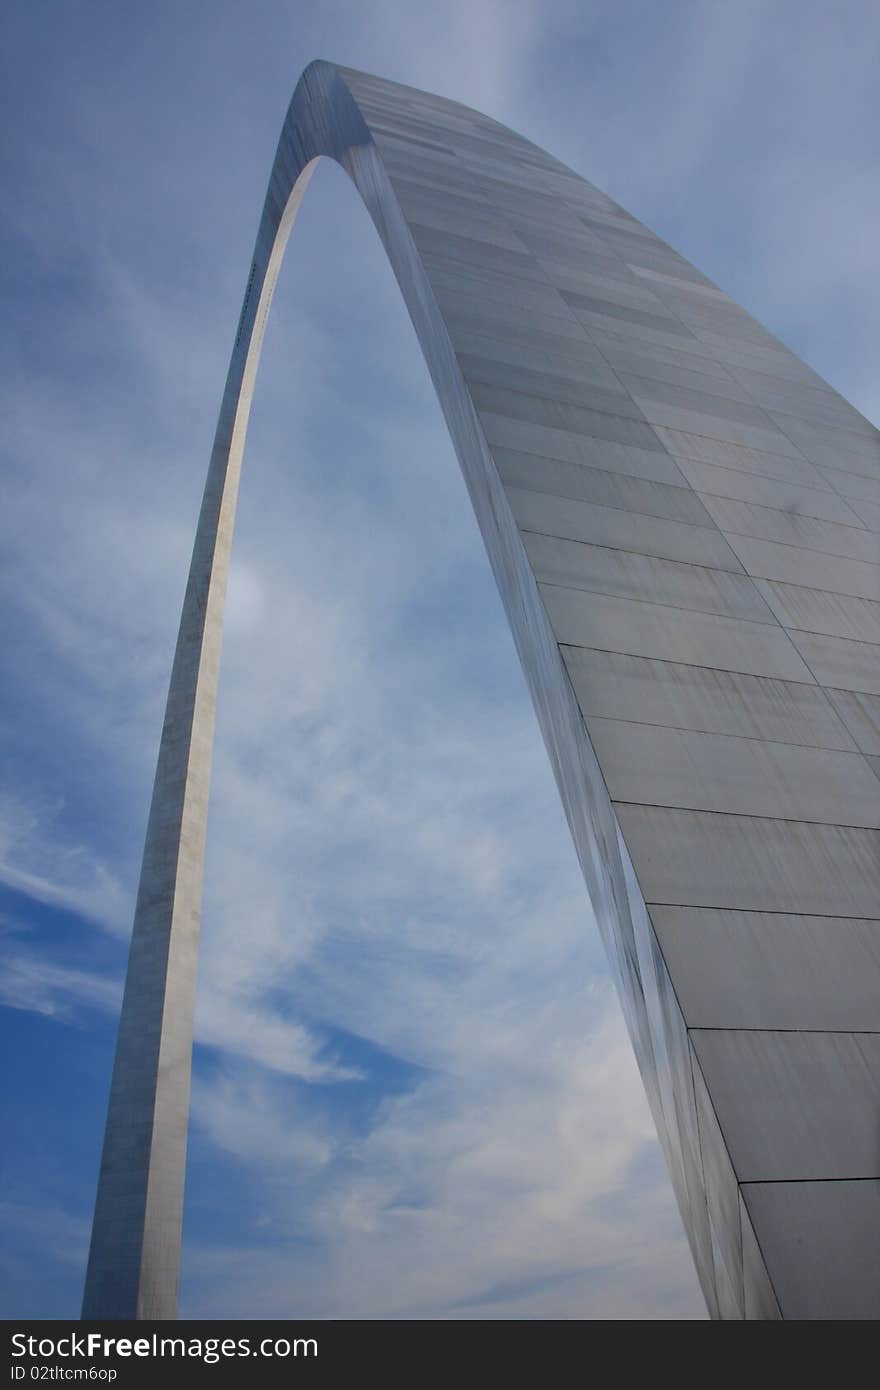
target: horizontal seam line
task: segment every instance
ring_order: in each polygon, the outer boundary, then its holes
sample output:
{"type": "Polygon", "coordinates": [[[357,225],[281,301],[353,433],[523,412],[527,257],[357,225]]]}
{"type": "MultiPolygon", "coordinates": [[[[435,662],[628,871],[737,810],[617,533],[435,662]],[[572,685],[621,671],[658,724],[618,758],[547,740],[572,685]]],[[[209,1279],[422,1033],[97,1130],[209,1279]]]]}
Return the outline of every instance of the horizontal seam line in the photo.
{"type": "MultiPolygon", "coordinates": [[[[814,463],[815,467],[829,470],[833,474],[843,473],[848,476],[863,478],[875,483],[880,482],[877,472],[859,472],[854,466],[847,467],[842,464],[825,461],[814,463]]],[[[858,455],[848,453],[844,450],[840,450],[834,457],[839,457],[842,452],[847,460],[853,459],[864,467],[870,466],[871,459],[864,460],[858,455]]]]}
{"type": "MultiPolygon", "coordinates": [[[[875,535],[871,528],[858,520],[851,522],[843,522],[827,517],[818,516],[813,513],[789,509],[781,505],[775,506],[765,503],[734,496],[692,483],[691,487],[699,497],[709,497],[724,501],[728,500],[791,517],[818,521],[841,526],[863,535],[875,535]]],[[[804,485],[804,490],[814,493],[819,497],[825,497],[842,500],[838,495],[830,490],[826,491],[804,485]]],[[[722,465],[706,464],[706,467],[720,468],[729,473],[734,473],[738,476],[761,477],[764,475],[745,473],[740,470],[726,468],[722,465]]],[[[766,478],[765,481],[778,481],[781,486],[798,486],[795,484],[787,484],[785,480],[766,478]]],[[[692,463],[700,463],[700,460],[686,460],[692,463]]]]}
{"type": "MultiPolygon", "coordinates": [[[[815,442],[822,444],[830,441],[821,437],[823,433],[840,434],[871,440],[871,436],[860,430],[854,429],[846,425],[832,425],[802,417],[790,409],[771,407],[775,415],[781,415],[787,424],[792,422],[815,430],[819,437],[815,442]]],[[[849,451],[834,438],[829,443],[837,446],[845,455],[849,451]]],[[[867,417],[861,416],[871,427],[874,435],[880,433],[867,417]]],[[[780,425],[777,427],[784,431],[784,426],[780,425]]],[[[858,414],[855,407],[850,407],[858,414]]]]}
{"type": "Polygon", "coordinates": [[[700,1025],[687,1025],[687,1032],[713,1032],[760,1033],[771,1034],[775,1033],[844,1036],[854,1035],[865,1036],[880,1036],[880,1029],[848,1028],[833,1028],[829,1029],[815,1028],[771,1027],[764,1028],[733,1026],[729,1027],[700,1025]]]}
{"type": "MultiPolygon", "coordinates": [[[[798,633],[828,638],[828,640],[845,642],[870,648],[878,648],[880,644],[870,642],[864,639],[841,637],[831,634],[814,632],[810,630],[793,628],[789,629],[785,624],[780,624],[785,632],[798,633]]],[[[841,688],[834,686],[830,686],[827,688],[841,688]]],[[[841,597],[858,597],[842,595],[841,597]]],[[[870,694],[871,692],[859,692],[870,694]]]]}
{"type": "Polygon", "coordinates": [[[738,1187],[765,1185],[775,1185],[847,1182],[880,1182],[880,1174],[873,1176],[856,1176],[836,1178],[832,1177],[795,1178],[775,1179],[765,1178],[737,1179],[738,1187]]]}
{"type": "MultiPolygon", "coordinates": [[[[836,598],[853,599],[858,602],[874,604],[880,609],[880,600],[867,598],[856,595],[842,594],[837,591],[820,587],[815,585],[795,583],[789,580],[783,580],[767,579],[761,576],[749,576],[757,583],[761,583],[789,589],[804,590],[811,594],[821,594],[836,598]]],[[[877,540],[880,541],[880,533],[877,540]]]]}
{"type": "MultiPolygon", "coordinates": [[[[641,397],[651,405],[666,406],[672,409],[684,409],[736,424],[759,428],[763,428],[761,421],[747,420],[708,409],[702,410],[695,406],[680,404],[658,395],[651,395],[644,391],[633,392],[633,399],[637,400],[641,397]]],[[[659,378],[646,377],[623,369],[619,369],[624,376],[668,386],[684,391],[692,390],[716,401],[725,401],[735,405],[743,405],[757,412],[761,409],[751,400],[744,400],[710,391],[700,392],[699,388],[685,386],[659,378]]],[[[710,378],[715,381],[723,378],[710,378]]]]}
{"type": "MultiPolygon", "coordinates": [[[[709,522],[688,521],[607,501],[599,501],[544,487],[538,488],[525,483],[508,481],[493,454],[493,460],[505,487],[514,487],[521,491],[582,502],[586,505],[624,512],[629,515],[645,516],[700,528],[721,531],[704,507],[709,522]]],[[[598,466],[572,462],[570,466],[602,474],[610,478],[631,477],[633,481],[661,488],[669,488],[688,496],[693,496],[702,507],[699,496],[690,484],[681,485],[616,473],[598,466]]],[[[544,458],[546,462],[563,463],[568,461],[555,459],[540,455],[526,455],[530,458],[544,458]]],[[[498,445],[496,449],[517,455],[520,451],[498,445]]]]}
{"type": "MultiPolygon", "coordinates": [[[[731,463],[717,463],[702,459],[692,458],[687,455],[675,454],[674,456],[687,462],[714,469],[723,473],[760,478],[784,486],[803,489],[804,491],[827,499],[842,500],[839,494],[829,486],[824,488],[813,483],[796,483],[789,480],[740,468],[731,463]]],[[[713,492],[711,488],[698,488],[696,484],[690,485],[702,493],[723,498],[728,494],[713,492]]],[[[870,529],[862,523],[840,522],[836,524],[851,526],[854,529],[870,529]]],[[[779,507],[773,507],[769,504],[751,501],[751,505],[766,507],[770,510],[786,510],[779,507]]],[[[781,457],[790,462],[798,462],[785,456],[764,454],[763,457],[781,457]]],[[[728,500],[745,501],[741,498],[728,498],[728,500]]],[[[796,512],[795,515],[810,515],[796,512]]],[[[762,452],[755,449],[756,454],[762,452]]]]}
{"type": "MultiPolygon", "coordinates": [[[[643,444],[639,444],[569,429],[563,426],[519,418],[515,416],[505,414],[496,408],[485,406],[479,406],[473,401],[474,408],[480,413],[484,413],[509,423],[515,426],[530,425],[535,428],[552,430],[575,439],[590,439],[601,445],[614,445],[626,448],[642,450],[644,453],[672,460],[665,447],[652,431],[650,422],[642,418],[614,415],[609,412],[593,411],[596,415],[641,426],[650,433],[657,443],[657,448],[651,448],[643,444]]],[[[518,452],[530,452],[520,446],[518,452]]],[[[509,445],[500,444],[496,447],[509,448],[509,445]]],[[[536,457],[548,457],[544,453],[536,457]]]]}
{"type": "MultiPolygon", "coordinates": [[[[721,464],[702,458],[696,458],[669,448],[670,457],[677,461],[702,465],[727,471],[741,476],[758,478],[788,486],[802,486],[823,496],[837,500],[846,500],[830,485],[825,488],[808,484],[795,483],[786,478],[781,478],[777,475],[740,467],[730,463],[721,464]]],[[[748,450],[762,458],[778,458],[789,464],[800,464],[810,468],[816,468],[809,461],[791,456],[774,454],[744,445],[736,445],[728,441],[716,441],[730,444],[730,447],[748,450]]],[[[685,430],[677,433],[687,433],[685,430]]]]}
{"type": "Polygon", "coordinates": [[[580,707],[585,721],[613,722],[692,733],[699,735],[734,739],[752,742],[810,749],[815,751],[834,752],[864,758],[871,755],[864,754],[857,746],[842,748],[824,744],[805,743],[787,739],[771,738],[758,735],[734,734],[715,729],[701,729],[690,726],[669,724],[650,720],[623,719],[618,716],[591,713],[580,707]]]}
{"type": "MultiPolygon", "coordinates": [[[[480,304],[501,304],[516,315],[522,314],[526,327],[532,318],[554,320],[583,327],[570,310],[568,314],[553,314],[549,309],[545,311],[520,304],[508,299],[499,300],[485,295],[478,295],[464,287],[458,293],[470,301],[475,300],[480,304]]],[[[455,290],[442,286],[436,287],[428,274],[428,281],[442,311],[444,289],[447,294],[456,294],[455,290]]],[[[544,285],[539,282],[530,282],[539,284],[542,290],[553,290],[558,296],[560,292],[551,284],[544,285]]],[[[560,335],[571,341],[580,341],[577,335],[560,335]]],[[[552,332],[551,328],[542,331],[552,332]]],[[[632,401],[627,392],[627,399],[632,401]]],[[[455,313],[454,306],[451,313],[455,313]]]]}
{"type": "MultiPolygon", "coordinates": [[[[655,427],[667,429],[696,438],[705,439],[717,444],[725,444],[731,447],[750,449],[756,453],[778,458],[785,458],[817,468],[807,457],[798,450],[796,454],[791,455],[772,450],[762,450],[754,446],[726,440],[716,436],[706,435],[694,430],[688,430],[675,426],[663,425],[656,421],[655,427]]],[[[781,438],[787,441],[787,436],[777,427],[781,438]]],[[[797,445],[788,439],[793,448],[797,449],[797,445]]],[[[720,361],[724,366],[722,359],[712,359],[720,361]]],[[[694,459],[695,462],[706,461],[694,459]]]]}
{"type": "MultiPolygon", "coordinates": [[[[664,445],[658,440],[658,449],[644,448],[640,445],[628,444],[622,441],[604,439],[597,436],[577,435],[570,431],[558,431],[562,433],[572,434],[575,438],[592,440],[598,445],[612,446],[624,450],[639,451],[652,459],[661,458],[671,463],[679,474],[682,482],[670,482],[666,479],[648,478],[641,474],[629,473],[604,467],[599,463],[565,458],[543,452],[534,452],[521,443],[515,447],[505,444],[493,444],[488,440],[490,451],[494,449],[502,449],[508,452],[522,454],[530,458],[536,458],[609,473],[613,476],[619,476],[633,479],[640,482],[656,483],[663,486],[675,487],[685,491],[695,491],[677,465],[673,456],[669,454],[664,445]]],[[[495,412],[486,412],[500,419],[510,419],[495,412]]]]}
{"type": "Polygon", "coordinates": [[[840,555],[836,552],[820,550],[816,547],[792,541],[783,541],[748,534],[729,527],[723,527],[720,523],[716,522],[719,531],[726,536],[733,536],[739,539],[754,540],[764,544],[775,545],[800,552],[823,555],[832,559],[841,559],[854,564],[865,565],[872,569],[880,570],[880,563],[862,560],[856,557],[845,555],[840,555]]]}
{"type": "MultiPolygon", "coordinates": [[[[476,381],[474,387],[484,386],[491,390],[503,391],[530,400],[566,406],[588,413],[623,421],[642,426],[644,430],[652,432],[651,422],[642,414],[637,402],[626,392],[622,397],[641,413],[629,415],[620,414],[611,409],[605,409],[596,406],[565,401],[523,390],[513,386],[503,386],[492,383],[483,383],[476,381]]],[[[490,413],[519,424],[525,423],[547,428],[559,429],[566,433],[578,435],[582,432],[561,425],[547,424],[543,422],[507,414],[491,406],[482,406],[490,413]]],[[[473,392],[468,384],[468,392],[476,409],[481,408],[478,402],[473,399],[473,392]]],[[[658,440],[662,452],[666,452],[662,442],[658,440]]]]}
{"type": "MultiPolygon", "coordinates": [[[[810,628],[799,628],[790,623],[780,623],[784,630],[791,636],[793,641],[797,635],[822,637],[845,642],[851,642],[870,647],[880,646],[878,642],[871,642],[867,640],[810,628]]],[[[839,597],[856,597],[847,595],[839,597]]]]}
{"type": "MultiPolygon", "coordinates": [[[[643,424],[648,423],[642,415],[622,415],[610,407],[593,404],[582,398],[577,400],[565,395],[551,394],[537,396],[530,392],[522,391],[517,387],[502,382],[486,380],[461,368],[467,385],[484,386],[494,389],[517,392],[535,399],[609,415],[622,419],[632,419],[643,424]]],[[[626,403],[635,404],[626,392],[616,392],[612,386],[604,386],[597,382],[583,382],[584,387],[588,390],[605,393],[610,397],[615,397],[626,403]]],[[[516,370],[540,372],[541,368],[516,368],[514,364],[505,364],[516,370]]],[[[472,354],[462,353],[466,358],[472,354]]]]}
{"type": "Polygon", "coordinates": [[[848,914],[816,913],[793,912],[779,909],[722,907],[712,904],[701,905],[653,902],[646,901],[646,907],[669,907],[684,910],[745,913],[755,915],[768,915],[788,917],[814,917],[832,920],[880,923],[880,918],[873,918],[848,914]]]}
{"type": "MultiPolygon", "coordinates": [[[[645,560],[676,565],[682,565],[712,573],[737,577],[754,584],[754,579],[743,570],[728,570],[695,561],[676,559],[639,550],[571,537],[562,536],[523,525],[517,521],[517,526],[521,534],[532,535],[576,545],[581,545],[623,554],[632,555],[645,560]]],[[[783,626],[756,588],[755,592],[770,614],[771,624],[783,626]]],[[[650,515],[641,513],[624,513],[628,515],[650,515]]],[[[661,603],[660,606],[680,606],[661,603]]],[[[566,585],[557,585],[557,587],[573,587],[566,585]]],[[[759,621],[755,619],[745,619],[745,621],[759,621]]],[[[609,510],[624,510],[609,507],[609,510]]],[[[675,523],[687,525],[691,523],[675,523]]],[[[663,520],[668,518],[653,518],[663,520]]],[[[551,583],[553,581],[539,581],[551,583]]],[[[700,527],[694,529],[706,529],[700,527]]],[[[724,614],[718,616],[730,616],[724,614]]]]}
{"type": "MultiPolygon", "coordinates": [[[[624,651],[614,648],[607,648],[557,639],[557,645],[569,647],[574,650],[593,651],[601,652],[605,654],[630,656],[642,660],[666,660],[668,664],[683,665],[695,670],[717,670],[726,674],[742,675],[761,680],[779,680],[789,684],[802,685],[810,689],[823,690],[827,689],[816,680],[808,681],[792,677],[751,672],[737,668],[709,666],[704,663],[678,661],[657,657],[647,657],[640,653],[624,651]]],[[[828,689],[842,690],[846,693],[872,693],[870,692],[850,692],[847,687],[833,686],[828,689]]],[[[767,624],[754,623],[757,628],[765,628],[771,626],[767,624]]],[[[545,587],[563,587],[540,581],[545,587]]]]}
{"type": "Polygon", "coordinates": [[[610,800],[615,807],[643,807],[684,812],[692,814],[722,816],[741,819],[768,821],[804,825],[818,825],[832,829],[864,831],[868,833],[880,834],[880,826],[856,825],[846,822],[814,820],[802,817],[773,815],[772,813],[756,811],[748,812],[721,810],[703,807],[672,805],[659,802],[638,802],[612,796],[609,791],[610,800]]]}
{"type": "MultiPolygon", "coordinates": [[[[684,525],[704,526],[704,523],[687,521],[653,512],[625,506],[621,504],[606,501],[600,502],[587,498],[545,487],[537,488],[524,483],[507,479],[493,454],[493,458],[504,486],[541,495],[582,502],[586,505],[601,507],[630,515],[651,517],[655,519],[672,521],[684,525]]],[[[617,473],[587,464],[571,463],[572,467],[585,469],[590,472],[602,473],[608,478],[632,477],[633,481],[646,483],[650,486],[672,489],[685,495],[697,495],[689,485],[682,486],[653,480],[643,479],[617,473]]],[[[567,461],[545,458],[545,462],[562,463],[567,461]]],[[[540,455],[528,455],[529,459],[545,457],[540,455]]],[[[505,450],[509,453],[518,453],[518,450],[505,450]]],[[[501,451],[507,446],[495,446],[501,451]]]]}
{"type": "MultiPolygon", "coordinates": [[[[766,434],[773,435],[775,430],[779,430],[779,425],[774,425],[772,420],[768,417],[765,425],[758,420],[740,420],[736,417],[725,414],[721,414],[716,410],[700,410],[695,406],[684,406],[670,400],[663,400],[662,396],[646,396],[643,391],[640,396],[632,396],[640,409],[645,411],[652,410],[655,405],[658,409],[683,410],[695,416],[704,416],[712,420],[723,420],[732,425],[739,425],[746,430],[759,430],[766,434]]],[[[669,430],[676,430],[677,425],[670,425],[662,420],[652,420],[651,424],[664,425],[669,430]]],[[[724,435],[706,435],[702,438],[716,438],[723,442],[724,435]]],[[[714,400],[731,400],[730,396],[715,396],[714,400]]],[[[745,402],[733,402],[733,404],[745,404],[745,402]]],[[[675,385],[670,380],[666,385],[675,385]]],[[[683,386],[683,391],[687,391],[687,386],[683,386]]],[[[685,434],[693,434],[689,429],[685,434]]],[[[710,391],[705,393],[710,396],[710,391]]]]}
{"type": "MultiPolygon", "coordinates": [[[[576,586],[539,578],[536,573],[536,582],[543,587],[559,589],[577,593],[595,593],[599,596],[621,598],[625,601],[647,604],[662,607],[683,613],[704,613],[708,616],[717,617],[734,622],[745,622],[759,628],[767,628],[788,635],[785,627],[767,606],[772,622],[730,614],[692,608],[650,599],[630,599],[625,595],[608,594],[601,591],[580,588],[576,586]]],[[[619,553],[639,555],[647,559],[661,559],[664,557],[646,556],[641,552],[626,551],[616,547],[596,546],[600,549],[619,550],[619,553]]],[[[523,534],[539,535],[554,540],[562,540],[567,539],[540,532],[523,531],[523,534]]],[[[738,571],[717,571],[721,573],[736,575],[748,580],[752,577],[738,571]]],[[[694,562],[672,561],[669,563],[688,564],[692,567],[706,569],[710,567],[696,565],[694,562]]],[[[572,543],[589,545],[594,543],[588,542],[574,542],[572,543]]],[[[573,645],[560,642],[559,645],[573,645]]],[[[681,663],[698,665],[700,663],[681,663]]]]}

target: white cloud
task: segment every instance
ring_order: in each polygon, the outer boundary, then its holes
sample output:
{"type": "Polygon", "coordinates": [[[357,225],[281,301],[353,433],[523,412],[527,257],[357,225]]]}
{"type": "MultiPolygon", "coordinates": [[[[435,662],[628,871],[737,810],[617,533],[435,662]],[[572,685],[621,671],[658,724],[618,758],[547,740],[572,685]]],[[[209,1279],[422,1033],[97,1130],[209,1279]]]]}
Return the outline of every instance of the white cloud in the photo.
{"type": "Polygon", "coordinates": [[[97,856],[90,845],[72,840],[56,827],[61,804],[18,800],[10,794],[0,798],[0,883],[39,902],[79,914],[117,934],[124,934],[130,928],[131,900],[111,867],[97,856]]]}
{"type": "MultiPolygon", "coordinates": [[[[407,1095],[388,1101],[366,1138],[314,1132],[308,1115],[285,1113],[276,1096],[267,1106],[247,1100],[227,1082],[201,1091],[196,1112],[235,1157],[264,1175],[255,1231],[271,1220],[278,1234],[281,1253],[224,1251],[243,1316],[260,1309],[277,1317],[487,1317],[584,1316],[657,1315],[659,1302],[647,1271],[663,1263],[667,1315],[698,1316],[688,1258],[669,1216],[664,1177],[658,1167],[636,1187],[625,1176],[651,1145],[652,1133],[630,1049],[614,1002],[604,995],[595,1002],[590,1033],[567,1019],[555,1054],[533,1054],[526,1070],[517,1047],[487,1079],[477,1062],[467,1077],[429,1077],[407,1095]],[[271,1293],[249,1293],[241,1268],[269,1268],[271,1293]],[[264,1142],[223,1119],[230,1096],[235,1114],[247,1110],[264,1142]],[[314,1171],[324,1174],[316,1189],[314,1171]]],[[[183,1298],[189,1315],[215,1315],[230,1297],[213,1253],[194,1246],[187,1251],[183,1298]]]]}
{"type": "Polygon", "coordinates": [[[3,953],[3,975],[0,981],[0,1000],[6,1007],[37,1013],[64,1022],[78,1017],[84,1007],[93,1008],[112,1015],[118,1011],[121,1001],[121,982],[96,973],[62,966],[29,949],[19,947],[3,953]]]}

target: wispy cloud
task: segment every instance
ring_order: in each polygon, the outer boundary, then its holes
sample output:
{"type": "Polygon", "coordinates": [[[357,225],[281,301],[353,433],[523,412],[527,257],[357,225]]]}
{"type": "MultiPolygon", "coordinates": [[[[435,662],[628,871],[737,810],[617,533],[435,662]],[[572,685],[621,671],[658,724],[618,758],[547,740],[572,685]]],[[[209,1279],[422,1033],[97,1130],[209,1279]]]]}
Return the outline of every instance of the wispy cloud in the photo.
{"type": "Polygon", "coordinates": [[[69,1021],[79,1016],[84,1008],[95,1008],[112,1015],[117,1013],[121,1000],[121,982],[86,970],[66,968],[30,950],[20,948],[3,952],[3,975],[0,981],[0,1002],[7,1007],[41,1014],[59,1021],[69,1021]]]}
{"type": "Polygon", "coordinates": [[[131,901],[112,867],[96,855],[93,846],[68,838],[58,827],[60,804],[20,800],[10,794],[0,798],[0,884],[43,903],[75,913],[118,934],[125,934],[130,928],[131,901]]]}
{"type": "MultiPolygon", "coordinates": [[[[245,1314],[260,1305],[276,1316],[457,1317],[582,1316],[586,1306],[597,1316],[694,1315],[692,1272],[666,1205],[661,1172],[650,1160],[640,1182],[633,1173],[655,1148],[629,1046],[612,1000],[596,999],[590,1033],[563,1025],[557,1054],[533,1053],[529,1067],[515,1047],[488,1080],[477,1063],[470,1078],[460,1084],[435,1076],[386,1104],[366,1137],[316,1135],[308,1117],[282,1108],[276,1096],[268,1107],[244,1103],[269,1140],[264,1149],[223,1119],[230,1092],[227,1084],[200,1093],[196,1112],[239,1161],[264,1173],[280,1252],[224,1250],[231,1261],[230,1275],[243,1289],[242,1270],[272,1269],[270,1301],[243,1293],[245,1314]],[[648,1270],[664,1263],[665,1298],[660,1304],[648,1270]],[[278,1167],[286,1165],[285,1183],[278,1187],[278,1167]]],[[[190,1314],[210,1315],[221,1308],[227,1292],[216,1276],[213,1252],[195,1245],[186,1253],[190,1314]]]]}

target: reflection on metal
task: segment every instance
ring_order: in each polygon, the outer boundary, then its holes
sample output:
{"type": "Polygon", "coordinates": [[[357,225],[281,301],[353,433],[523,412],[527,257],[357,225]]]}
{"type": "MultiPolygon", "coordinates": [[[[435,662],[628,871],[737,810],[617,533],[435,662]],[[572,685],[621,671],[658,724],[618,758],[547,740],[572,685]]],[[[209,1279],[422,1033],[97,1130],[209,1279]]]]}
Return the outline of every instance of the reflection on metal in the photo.
{"type": "Polygon", "coordinates": [[[722,1317],[880,1316],[880,921],[880,557],[878,539],[879,434],[806,366],[656,236],[557,160],[492,120],[449,101],[318,61],[304,72],[284,123],[259,230],[197,531],[156,774],[111,1094],[84,1302],[84,1317],[155,1318],[176,1316],[192,1029],[206,810],[222,617],[240,466],[262,335],[285,244],[315,159],[329,155],[347,170],[372,216],[401,288],[444,412],[515,638],[612,968],[710,1313],[722,1317]]]}

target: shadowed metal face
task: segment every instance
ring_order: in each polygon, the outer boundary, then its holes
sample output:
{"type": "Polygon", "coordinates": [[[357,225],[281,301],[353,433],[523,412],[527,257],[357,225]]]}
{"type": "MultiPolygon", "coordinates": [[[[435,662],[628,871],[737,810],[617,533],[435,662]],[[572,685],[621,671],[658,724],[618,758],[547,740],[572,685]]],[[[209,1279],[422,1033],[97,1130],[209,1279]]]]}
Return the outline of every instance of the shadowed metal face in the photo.
{"type": "Polygon", "coordinates": [[[197,951],[212,738],[223,612],[240,467],[257,363],[273,289],[297,208],[316,158],[329,155],[348,171],[376,225],[408,307],[457,453],[519,653],[609,958],[710,1313],[722,1317],[880,1316],[880,1144],[880,761],[880,540],[868,524],[880,487],[880,437],[875,429],[746,313],[623,209],[548,154],[487,117],[443,99],[318,61],[302,74],[281,133],[246,288],[197,531],[156,774],[114,1070],[83,1310],[84,1318],[176,1317],[197,951]]]}

